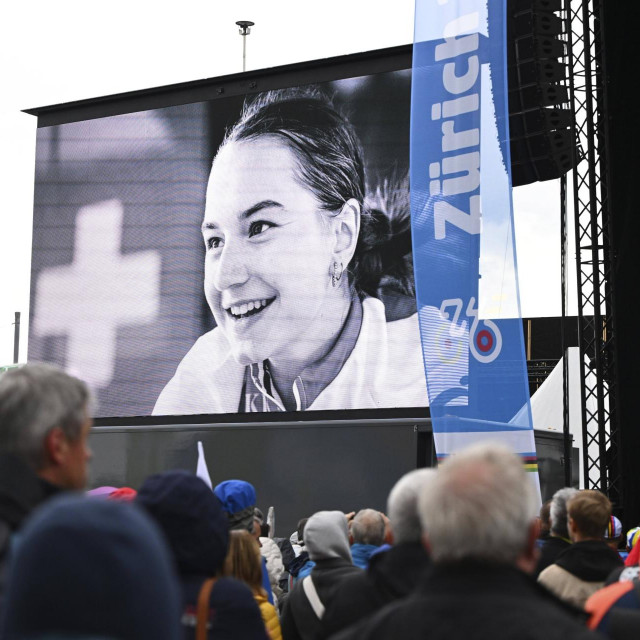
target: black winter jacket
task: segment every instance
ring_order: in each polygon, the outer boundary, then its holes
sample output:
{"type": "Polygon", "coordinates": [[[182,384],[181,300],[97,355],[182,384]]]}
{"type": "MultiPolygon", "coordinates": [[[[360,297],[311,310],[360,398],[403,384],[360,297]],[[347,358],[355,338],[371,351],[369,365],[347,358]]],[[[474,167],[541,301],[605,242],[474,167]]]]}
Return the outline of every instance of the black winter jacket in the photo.
{"type": "Polygon", "coordinates": [[[23,462],[15,456],[8,454],[0,454],[0,612],[1,614],[3,595],[5,586],[7,558],[12,534],[19,529],[30,513],[39,505],[50,497],[60,492],[59,488],[41,479],[23,462]]]}
{"type": "Polygon", "coordinates": [[[553,536],[549,536],[544,542],[541,547],[539,560],[535,572],[534,577],[537,578],[541,572],[549,566],[555,563],[558,556],[571,546],[571,542],[564,538],[553,536]]]}
{"type": "Polygon", "coordinates": [[[391,602],[405,597],[414,591],[421,581],[430,564],[429,556],[420,542],[393,545],[388,551],[377,553],[371,557],[367,571],[350,576],[338,585],[335,594],[323,618],[320,638],[325,638],[349,626],[368,615],[377,611],[391,602]]]}
{"type": "Polygon", "coordinates": [[[392,639],[467,640],[593,640],[600,636],[586,629],[582,613],[563,603],[539,585],[529,576],[512,567],[466,561],[461,563],[436,565],[429,571],[417,592],[410,597],[386,607],[376,615],[332,637],[332,640],[392,639]]]}

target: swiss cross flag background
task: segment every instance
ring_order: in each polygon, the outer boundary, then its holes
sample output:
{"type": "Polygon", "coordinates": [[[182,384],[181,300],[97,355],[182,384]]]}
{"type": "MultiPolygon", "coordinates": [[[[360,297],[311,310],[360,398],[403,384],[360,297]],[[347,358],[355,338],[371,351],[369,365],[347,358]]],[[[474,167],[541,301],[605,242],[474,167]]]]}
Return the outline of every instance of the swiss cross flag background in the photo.
{"type": "Polygon", "coordinates": [[[32,320],[28,359],[53,362],[91,383],[98,398],[97,416],[149,415],[159,392],[174,372],[176,364],[202,331],[202,242],[199,231],[210,155],[204,103],[40,128],[37,143],[31,306],[32,320]],[[138,259],[138,270],[121,270],[126,260],[138,259]],[[146,307],[146,314],[135,313],[140,306],[146,307]]]}

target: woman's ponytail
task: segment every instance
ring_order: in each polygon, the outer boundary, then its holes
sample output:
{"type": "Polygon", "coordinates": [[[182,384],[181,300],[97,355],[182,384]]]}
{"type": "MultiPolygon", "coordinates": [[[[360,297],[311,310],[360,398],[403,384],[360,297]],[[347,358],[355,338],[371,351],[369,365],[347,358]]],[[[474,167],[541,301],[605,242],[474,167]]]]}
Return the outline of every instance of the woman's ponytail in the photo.
{"type": "Polygon", "coordinates": [[[385,293],[396,293],[413,296],[414,292],[408,177],[398,180],[385,180],[370,197],[366,198],[361,216],[361,226],[357,247],[349,270],[351,274],[354,287],[359,294],[377,297],[385,293]]]}

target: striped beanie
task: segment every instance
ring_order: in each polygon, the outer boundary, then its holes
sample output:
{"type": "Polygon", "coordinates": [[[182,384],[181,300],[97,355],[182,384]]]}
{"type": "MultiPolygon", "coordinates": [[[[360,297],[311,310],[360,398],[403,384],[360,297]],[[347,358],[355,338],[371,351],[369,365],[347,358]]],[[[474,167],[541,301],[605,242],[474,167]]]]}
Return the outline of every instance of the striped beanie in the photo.
{"type": "Polygon", "coordinates": [[[640,527],[634,527],[628,531],[626,535],[627,539],[627,549],[630,550],[634,547],[640,537],[640,527]]]}
{"type": "Polygon", "coordinates": [[[606,530],[604,534],[604,538],[608,540],[619,540],[622,536],[622,525],[619,519],[612,515],[609,518],[606,530]]]}

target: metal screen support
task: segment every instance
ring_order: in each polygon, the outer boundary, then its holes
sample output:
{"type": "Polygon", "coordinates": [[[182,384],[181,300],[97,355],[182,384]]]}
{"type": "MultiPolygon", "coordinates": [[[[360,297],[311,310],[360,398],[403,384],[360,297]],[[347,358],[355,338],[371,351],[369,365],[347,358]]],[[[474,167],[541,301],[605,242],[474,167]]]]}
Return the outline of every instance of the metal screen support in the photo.
{"type": "Polygon", "coordinates": [[[612,283],[613,255],[610,240],[609,180],[607,166],[608,148],[604,46],[601,24],[603,0],[565,0],[565,10],[569,20],[568,40],[570,63],[569,85],[576,147],[576,160],[572,178],[575,225],[580,355],[580,371],[582,396],[584,488],[599,489],[608,495],[616,507],[621,504],[620,445],[616,406],[618,380],[616,368],[616,341],[612,283]]]}
{"type": "Polygon", "coordinates": [[[569,398],[569,354],[566,345],[566,321],[567,279],[567,175],[563,174],[560,179],[561,229],[560,235],[561,239],[561,348],[563,360],[563,445],[564,471],[564,483],[567,488],[572,485],[572,439],[570,431],[569,398]]]}

